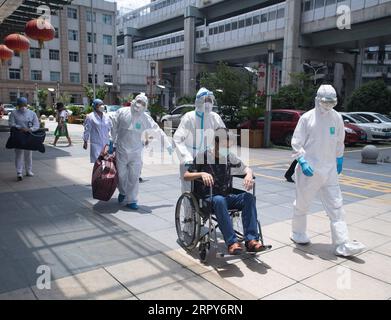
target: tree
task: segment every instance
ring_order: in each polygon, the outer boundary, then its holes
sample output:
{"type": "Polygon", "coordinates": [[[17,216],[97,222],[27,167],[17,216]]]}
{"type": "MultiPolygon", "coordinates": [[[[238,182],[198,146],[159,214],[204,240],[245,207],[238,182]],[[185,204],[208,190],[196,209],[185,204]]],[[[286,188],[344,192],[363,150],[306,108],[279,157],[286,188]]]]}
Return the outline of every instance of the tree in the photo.
{"type": "Polygon", "coordinates": [[[58,101],[64,104],[65,106],[70,104],[71,98],[71,97],[67,92],[63,92],[65,93],[60,94],[58,101]]]}
{"type": "MultiPolygon", "coordinates": [[[[94,93],[93,89],[91,85],[84,85],[83,88],[84,86],[85,93],[87,97],[89,100],[89,104],[93,104],[92,103],[94,99],[94,93]]],[[[103,86],[104,87],[97,87],[96,90],[96,98],[99,99],[104,100],[108,92],[108,90],[107,88],[103,86]]]]}
{"type": "Polygon", "coordinates": [[[386,114],[390,113],[391,107],[391,91],[387,87],[383,80],[377,80],[373,81],[370,81],[361,86],[361,87],[354,90],[347,104],[347,109],[350,111],[361,111],[376,112],[386,114]]]}
{"type": "Polygon", "coordinates": [[[302,109],[307,110],[313,108],[313,101],[318,87],[314,85],[311,79],[310,75],[303,73],[291,73],[292,80],[292,84],[281,87],[278,93],[273,96],[272,105],[274,109],[302,109]]]}
{"type": "Polygon", "coordinates": [[[38,100],[39,104],[42,109],[46,109],[46,105],[49,92],[45,89],[39,89],[37,92],[38,100]]]}

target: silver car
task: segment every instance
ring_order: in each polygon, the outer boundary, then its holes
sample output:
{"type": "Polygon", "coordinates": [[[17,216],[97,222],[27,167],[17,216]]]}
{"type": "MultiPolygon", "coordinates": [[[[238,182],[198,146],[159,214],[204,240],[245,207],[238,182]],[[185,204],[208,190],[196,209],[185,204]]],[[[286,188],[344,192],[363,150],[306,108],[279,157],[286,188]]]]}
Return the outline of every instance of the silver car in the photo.
{"type": "Polygon", "coordinates": [[[186,113],[195,109],[195,105],[181,105],[172,110],[170,113],[162,117],[162,123],[174,129],[178,128],[179,125],[181,121],[182,116],[186,113]]]}
{"type": "Polygon", "coordinates": [[[343,120],[348,123],[352,123],[356,125],[362,129],[367,133],[367,142],[372,142],[391,141],[391,128],[387,125],[380,123],[372,123],[368,121],[368,120],[357,114],[347,113],[341,113],[343,120]]]}
{"type": "Polygon", "coordinates": [[[355,114],[359,115],[367,120],[372,123],[381,123],[386,125],[390,127],[391,129],[391,118],[385,115],[379,113],[371,112],[351,112],[348,114],[355,114]]]}
{"type": "Polygon", "coordinates": [[[3,105],[4,109],[4,115],[9,115],[12,111],[16,110],[16,107],[14,105],[10,104],[5,104],[3,105]]]}

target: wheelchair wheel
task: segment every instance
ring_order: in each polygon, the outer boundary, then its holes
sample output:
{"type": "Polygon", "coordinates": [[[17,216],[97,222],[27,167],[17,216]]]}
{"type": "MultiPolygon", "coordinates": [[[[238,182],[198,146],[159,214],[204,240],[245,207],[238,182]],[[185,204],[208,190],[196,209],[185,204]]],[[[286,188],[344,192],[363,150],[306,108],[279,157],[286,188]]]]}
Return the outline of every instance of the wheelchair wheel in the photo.
{"type": "Polygon", "coordinates": [[[175,217],[175,221],[178,238],[180,245],[185,249],[190,250],[194,249],[197,245],[200,238],[201,218],[199,213],[199,209],[197,201],[194,196],[190,193],[186,191],[179,199],[176,206],[175,217]]]}
{"type": "Polygon", "coordinates": [[[199,251],[200,261],[204,263],[206,262],[209,255],[210,247],[210,242],[205,242],[207,243],[201,242],[199,245],[199,251]]]}

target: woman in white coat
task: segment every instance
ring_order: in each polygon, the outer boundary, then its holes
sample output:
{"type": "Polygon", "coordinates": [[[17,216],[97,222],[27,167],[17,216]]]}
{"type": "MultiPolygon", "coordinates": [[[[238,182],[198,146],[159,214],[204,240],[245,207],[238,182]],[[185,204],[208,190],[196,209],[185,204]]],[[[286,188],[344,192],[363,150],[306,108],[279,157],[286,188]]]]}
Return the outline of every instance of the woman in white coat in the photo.
{"type": "Polygon", "coordinates": [[[84,132],[83,137],[84,143],[83,148],[86,150],[88,147],[88,141],[90,141],[90,162],[94,164],[105,146],[109,144],[110,140],[110,134],[112,126],[112,123],[109,117],[104,113],[105,109],[103,101],[99,99],[94,99],[93,104],[94,112],[88,114],[85,120],[84,127],[84,132]]]}

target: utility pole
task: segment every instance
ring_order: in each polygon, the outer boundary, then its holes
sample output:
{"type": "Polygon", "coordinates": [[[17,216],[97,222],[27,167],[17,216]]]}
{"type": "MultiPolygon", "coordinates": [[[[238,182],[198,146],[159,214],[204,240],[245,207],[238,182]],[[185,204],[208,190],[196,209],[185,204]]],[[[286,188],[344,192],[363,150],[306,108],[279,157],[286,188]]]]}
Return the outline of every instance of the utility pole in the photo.
{"type": "Polygon", "coordinates": [[[272,76],[272,72],[274,61],[274,48],[272,45],[268,50],[268,62],[267,66],[266,87],[266,109],[265,114],[264,137],[264,145],[265,149],[270,147],[271,125],[271,120],[272,112],[271,114],[272,106],[272,97],[271,88],[272,76]]]}
{"type": "Polygon", "coordinates": [[[93,8],[93,0],[91,0],[91,4],[90,8],[91,12],[91,33],[92,53],[92,75],[93,95],[93,99],[96,99],[96,85],[95,80],[96,76],[95,65],[95,43],[94,28],[94,24],[93,19],[94,21],[93,8]]]}

